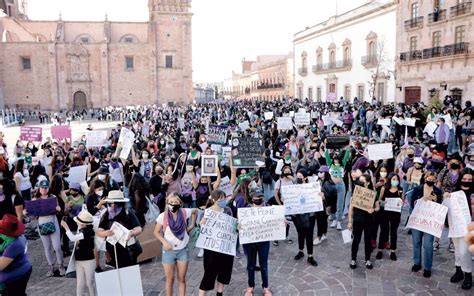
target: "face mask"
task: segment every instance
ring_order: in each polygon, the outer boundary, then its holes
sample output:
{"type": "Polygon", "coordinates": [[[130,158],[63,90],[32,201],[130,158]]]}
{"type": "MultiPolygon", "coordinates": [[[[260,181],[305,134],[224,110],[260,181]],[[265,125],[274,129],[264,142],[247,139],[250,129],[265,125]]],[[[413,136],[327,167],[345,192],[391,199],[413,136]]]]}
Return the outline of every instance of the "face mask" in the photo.
{"type": "Polygon", "coordinates": [[[107,175],[101,175],[103,174],[99,175],[98,174],[98,179],[102,181],[105,180],[106,176],[107,175]]]}
{"type": "Polygon", "coordinates": [[[286,161],[290,161],[291,159],[291,155],[288,155],[284,157],[285,162],[286,161]]]}
{"type": "Polygon", "coordinates": [[[171,212],[175,213],[179,210],[181,206],[180,204],[176,205],[170,205],[169,203],[168,207],[171,212]]]}
{"type": "Polygon", "coordinates": [[[286,172],[281,175],[284,177],[292,176],[291,175],[291,173],[288,173],[286,172]]]}
{"type": "Polygon", "coordinates": [[[414,154],[409,154],[407,155],[411,160],[414,156],[414,154]]]}
{"type": "Polygon", "coordinates": [[[263,203],[263,199],[259,198],[261,199],[252,199],[253,204],[257,205],[257,206],[262,204],[263,203]]]}
{"type": "Polygon", "coordinates": [[[97,163],[101,160],[98,158],[93,159],[96,161],[94,162],[98,162],[97,163]]]}
{"type": "Polygon", "coordinates": [[[398,187],[399,183],[398,181],[391,181],[391,186],[394,187],[398,187]]]}
{"type": "Polygon", "coordinates": [[[217,203],[219,207],[223,208],[227,206],[227,202],[224,198],[224,200],[219,200],[217,203]]]}
{"type": "Polygon", "coordinates": [[[164,141],[160,141],[160,144],[163,145],[166,143],[164,141]]]}
{"type": "Polygon", "coordinates": [[[453,163],[452,165],[451,163],[451,168],[454,170],[456,170],[460,168],[459,164],[457,163],[453,163]]]}
{"type": "Polygon", "coordinates": [[[430,187],[433,187],[435,183],[434,181],[426,181],[426,185],[430,187]]]}
{"type": "Polygon", "coordinates": [[[297,178],[297,184],[303,184],[304,182],[305,181],[301,178],[297,178]]]}
{"type": "Polygon", "coordinates": [[[78,195],[78,192],[76,191],[71,191],[70,194],[75,197],[76,196],[78,195]]]}
{"type": "Polygon", "coordinates": [[[28,145],[29,150],[30,149],[33,149],[34,146],[30,144],[31,145],[28,145]]]}
{"type": "Polygon", "coordinates": [[[103,190],[97,190],[99,191],[95,191],[95,194],[100,197],[103,195],[103,190]]]}
{"type": "Polygon", "coordinates": [[[461,181],[460,185],[463,187],[468,188],[470,188],[472,186],[472,182],[465,181],[461,181]]]}
{"type": "Polygon", "coordinates": [[[143,159],[148,159],[149,155],[145,153],[143,153],[142,156],[143,159]]]}
{"type": "Polygon", "coordinates": [[[387,172],[380,172],[380,176],[383,178],[387,177],[387,172]]]}

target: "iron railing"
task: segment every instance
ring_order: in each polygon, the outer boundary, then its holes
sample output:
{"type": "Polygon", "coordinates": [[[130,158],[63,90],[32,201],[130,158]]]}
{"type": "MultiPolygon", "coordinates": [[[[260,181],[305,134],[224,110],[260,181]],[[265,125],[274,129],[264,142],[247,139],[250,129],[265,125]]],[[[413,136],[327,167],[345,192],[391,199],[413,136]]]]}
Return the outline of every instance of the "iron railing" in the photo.
{"type": "Polygon", "coordinates": [[[453,17],[459,16],[471,12],[472,4],[472,2],[464,2],[466,3],[461,3],[455,6],[451,7],[450,8],[450,16],[453,17]]]}

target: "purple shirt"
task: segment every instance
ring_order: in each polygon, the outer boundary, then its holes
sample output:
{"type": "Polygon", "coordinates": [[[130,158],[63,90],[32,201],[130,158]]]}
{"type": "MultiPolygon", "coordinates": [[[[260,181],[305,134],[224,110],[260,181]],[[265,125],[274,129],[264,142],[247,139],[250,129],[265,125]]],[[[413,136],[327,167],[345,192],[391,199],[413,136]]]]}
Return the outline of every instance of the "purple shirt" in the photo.
{"type": "Polygon", "coordinates": [[[30,262],[26,253],[26,240],[24,236],[20,236],[7,247],[4,252],[0,252],[0,256],[1,256],[13,259],[13,261],[2,271],[0,271],[0,283],[7,283],[16,280],[20,278],[32,268],[32,264],[30,262]]]}

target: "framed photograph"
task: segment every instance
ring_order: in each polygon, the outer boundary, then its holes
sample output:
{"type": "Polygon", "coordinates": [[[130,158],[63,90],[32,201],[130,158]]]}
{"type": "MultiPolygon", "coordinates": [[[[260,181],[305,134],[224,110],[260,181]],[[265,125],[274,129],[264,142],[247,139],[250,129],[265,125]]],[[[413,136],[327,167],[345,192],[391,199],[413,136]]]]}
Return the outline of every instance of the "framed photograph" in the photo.
{"type": "Polygon", "coordinates": [[[216,171],[217,166],[218,168],[218,156],[216,155],[201,155],[201,175],[204,176],[217,176],[216,171]]]}

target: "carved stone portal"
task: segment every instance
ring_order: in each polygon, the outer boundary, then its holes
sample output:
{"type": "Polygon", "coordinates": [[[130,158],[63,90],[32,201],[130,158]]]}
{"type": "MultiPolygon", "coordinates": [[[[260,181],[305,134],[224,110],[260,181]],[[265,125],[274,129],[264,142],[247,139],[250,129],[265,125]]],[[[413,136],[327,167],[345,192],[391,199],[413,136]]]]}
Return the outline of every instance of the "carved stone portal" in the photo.
{"type": "Polygon", "coordinates": [[[87,49],[81,44],[73,44],[68,47],[67,59],[68,61],[68,80],[71,82],[90,82],[89,61],[89,57],[90,55],[87,49]]]}

